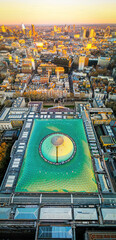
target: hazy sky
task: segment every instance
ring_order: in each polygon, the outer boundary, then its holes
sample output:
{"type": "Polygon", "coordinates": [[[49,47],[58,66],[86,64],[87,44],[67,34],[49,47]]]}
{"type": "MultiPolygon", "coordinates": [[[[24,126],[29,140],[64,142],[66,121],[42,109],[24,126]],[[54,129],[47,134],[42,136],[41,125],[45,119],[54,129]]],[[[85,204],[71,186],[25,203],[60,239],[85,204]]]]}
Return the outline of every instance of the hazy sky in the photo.
{"type": "Polygon", "coordinates": [[[91,23],[89,24],[100,23],[116,23],[116,0],[18,0],[0,0],[0,25],[3,24],[23,24],[21,23],[28,24],[66,24],[74,24],[72,23],[79,24],[84,23],[86,24],[91,23]]]}

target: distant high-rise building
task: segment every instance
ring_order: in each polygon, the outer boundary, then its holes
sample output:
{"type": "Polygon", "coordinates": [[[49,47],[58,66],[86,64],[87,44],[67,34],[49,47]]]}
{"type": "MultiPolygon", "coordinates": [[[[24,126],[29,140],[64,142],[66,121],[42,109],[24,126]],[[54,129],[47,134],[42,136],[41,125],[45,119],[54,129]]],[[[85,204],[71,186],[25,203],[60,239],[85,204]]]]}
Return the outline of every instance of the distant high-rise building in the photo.
{"type": "Polygon", "coordinates": [[[90,29],[86,30],[86,36],[88,39],[89,35],[89,30],[90,29]]]}
{"type": "Polygon", "coordinates": [[[71,31],[70,26],[69,24],[68,28],[68,32],[70,32],[71,31]]]}
{"type": "Polygon", "coordinates": [[[59,34],[60,32],[61,34],[61,28],[59,26],[57,30],[59,34]]]}
{"type": "Polygon", "coordinates": [[[66,26],[65,24],[64,31],[65,32],[69,31],[68,30],[67,24],[66,26]]]}
{"type": "Polygon", "coordinates": [[[26,29],[24,24],[22,24],[22,29],[24,36],[25,34],[25,29],[26,29]]]}
{"type": "Polygon", "coordinates": [[[31,26],[32,36],[35,36],[35,26],[32,24],[31,26]]]}
{"type": "Polygon", "coordinates": [[[89,38],[94,38],[95,37],[95,33],[94,29],[90,29],[89,38]]]}
{"type": "Polygon", "coordinates": [[[54,26],[54,32],[57,32],[57,26],[54,26]]]}
{"type": "Polygon", "coordinates": [[[29,32],[29,37],[33,36],[32,35],[31,29],[29,32]]]}
{"type": "Polygon", "coordinates": [[[86,38],[86,28],[82,27],[82,37],[85,38],[86,38]]]}
{"type": "Polygon", "coordinates": [[[110,35],[110,26],[107,26],[106,30],[105,31],[105,35],[108,36],[110,35]]]}
{"type": "Polygon", "coordinates": [[[73,32],[75,32],[75,25],[73,25],[73,32]]]}

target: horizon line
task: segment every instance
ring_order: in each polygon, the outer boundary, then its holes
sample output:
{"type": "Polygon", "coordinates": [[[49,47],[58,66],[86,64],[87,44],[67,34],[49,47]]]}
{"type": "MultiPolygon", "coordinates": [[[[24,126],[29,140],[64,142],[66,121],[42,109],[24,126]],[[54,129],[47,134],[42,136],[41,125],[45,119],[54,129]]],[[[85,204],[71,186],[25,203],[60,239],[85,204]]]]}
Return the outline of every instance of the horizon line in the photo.
{"type": "Polygon", "coordinates": [[[44,26],[42,25],[46,26],[50,26],[59,25],[59,26],[66,25],[116,25],[116,23],[61,23],[63,24],[59,23],[61,24],[55,23],[48,23],[50,24],[45,23],[41,24],[43,23],[40,24],[36,23],[26,23],[25,25],[24,21],[23,23],[17,23],[5,24],[1,24],[0,22],[0,26],[4,25],[5,26],[9,26],[20,25],[24,24],[25,26],[28,25],[32,25],[32,24],[40,26],[44,26]]]}

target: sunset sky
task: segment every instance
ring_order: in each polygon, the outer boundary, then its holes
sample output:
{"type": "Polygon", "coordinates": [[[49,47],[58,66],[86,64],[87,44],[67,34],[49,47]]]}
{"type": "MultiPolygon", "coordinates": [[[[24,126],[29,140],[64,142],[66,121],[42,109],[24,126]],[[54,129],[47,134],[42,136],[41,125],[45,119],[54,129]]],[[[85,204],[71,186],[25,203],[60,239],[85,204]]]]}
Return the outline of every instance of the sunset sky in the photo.
{"type": "Polygon", "coordinates": [[[75,24],[82,24],[109,23],[116,23],[116,0],[60,0],[18,0],[0,0],[0,25],[5,24],[23,24],[21,23],[28,24],[75,24]]]}

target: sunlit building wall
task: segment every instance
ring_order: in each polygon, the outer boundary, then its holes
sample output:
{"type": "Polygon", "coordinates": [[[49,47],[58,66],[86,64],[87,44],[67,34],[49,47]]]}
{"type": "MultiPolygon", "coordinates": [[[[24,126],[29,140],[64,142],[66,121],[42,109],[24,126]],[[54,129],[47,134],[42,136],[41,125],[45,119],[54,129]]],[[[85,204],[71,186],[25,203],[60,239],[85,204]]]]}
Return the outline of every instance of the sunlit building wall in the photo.
{"type": "Polygon", "coordinates": [[[54,32],[57,32],[57,26],[54,26],[54,32]]]}
{"type": "Polygon", "coordinates": [[[2,32],[6,32],[5,26],[3,26],[5,25],[1,26],[1,30],[2,32]]]}
{"type": "Polygon", "coordinates": [[[85,60],[85,56],[80,56],[79,59],[79,63],[78,70],[80,71],[84,69],[85,60]]]}
{"type": "Polygon", "coordinates": [[[55,72],[57,74],[64,74],[64,68],[62,67],[56,67],[55,72]]]}
{"type": "Polygon", "coordinates": [[[95,33],[94,29],[91,29],[90,31],[89,38],[94,38],[96,34],[95,33]]]}
{"type": "Polygon", "coordinates": [[[86,56],[85,59],[84,66],[88,66],[89,60],[88,56],[87,58],[86,56]]]}
{"type": "Polygon", "coordinates": [[[49,82],[49,73],[48,75],[40,76],[40,82],[41,84],[45,84],[49,82]]]}
{"type": "Polygon", "coordinates": [[[32,60],[32,59],[27,58],[23,60],[22,65],[22,73],[32,73],[33,69],[34,70],[33,66],[34,68],[34,64],[32,60]]]}

